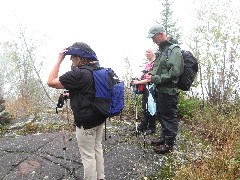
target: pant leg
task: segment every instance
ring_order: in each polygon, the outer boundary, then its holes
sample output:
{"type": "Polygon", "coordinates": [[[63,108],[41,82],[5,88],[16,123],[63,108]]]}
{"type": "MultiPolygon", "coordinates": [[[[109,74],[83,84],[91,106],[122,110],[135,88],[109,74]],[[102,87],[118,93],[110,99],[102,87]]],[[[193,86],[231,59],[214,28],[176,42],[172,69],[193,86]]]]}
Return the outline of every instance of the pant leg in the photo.
{"type": "Polygon", "coordinates": [[[160,114],[160,110],[159,106],[160,108],[159,102],[160,104],[159,100],[159,96],[157,92],[155,92],[155,96],[156,106],[157,113],[156,111],[156,117],[157,121],[161,124],[160,133],[160,138],[164,138],[165,140],[164,133],[163,133],[165,129],[163,122],[162,124],[162,122],[160,114]]]}
{"type": "Polygon", "coordinates": [[[173,146],[178,132],[179,119],[178,118],[178,110],[177,106],[178,102],[178,95],[169,95],[164,93],[160,93],[158,94],[159,106],[159,113],[160,121],[163,127],[162,132],[162,134],[164,137],[166,144],[170,146],[173,146]]]}
{"type": "Polygon", "coordinates": [[[148,92],[146,88],[143,92],[142,97],[142,120],[139,126],[141,129],[146,130],[147,130],[148,124],[149,123],[148,120],[148,112],[146,104],[147,102],[148,92]]]}
{"type": "Polygon", "coordinates": [[[89,129],[85,129],[82,127],[80,128],[76,127],[76,136],[81,157],[84,168],[84,180],[96,180],[97,178],[96,162],[95,151],[96,130],[96,127],[89,129]]]}
{"type": "Polygon", "coordinates": [[[139,123],[139,127],[143,130],[147,130],[148,124],[148,122],[147,113],[145,109],[141,110],[143,111],[142,114],[142,120],[140,124],[139,123]]]}
{"type": "Polygon", "coordinates": [[[165,133],[164,133],[166,130],[164,123],[163,123],[160,115],[160,111],[158,107],[157,118],[157,119],[161,125],[160,132],[160,138],[166,139],[165,138],[165,133]]]}
{"type": "Polygon", "coordinates": [[[99,179],[103,179],[105,178],[104,171],[104,160],[103,155],[102,140],[103,132],[104,122],[103,124],[97,127],[96,132],[96,139],[95,148],[96,156],[95,154],[96,158],[96,162],[97,178],[99,179]]]}
{"type": "Polygon", "coordinates": [[[156,130],[156,115],[153,115],[153,116],[149,114],[148,117],[148,121],[149,125],[148,123],[148,129],[150,129],[154,131],[156,130]]]}

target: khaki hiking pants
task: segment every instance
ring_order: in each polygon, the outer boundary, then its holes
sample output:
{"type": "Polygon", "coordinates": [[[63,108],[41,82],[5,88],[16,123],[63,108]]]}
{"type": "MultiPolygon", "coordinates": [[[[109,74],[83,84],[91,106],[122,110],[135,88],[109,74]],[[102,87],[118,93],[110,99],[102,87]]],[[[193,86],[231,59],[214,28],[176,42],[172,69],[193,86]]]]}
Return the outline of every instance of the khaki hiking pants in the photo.
{"type": "Polygon", "coordinates": [[[104,162],[102,144],[103,129],[104,123],[96,127],[89,129],[85,129],[82,127],[80,128],[76,127],[76,136],[81,157],[84,168],[84,180],[96,180],[103,179],[105,178],[104,171],[104,162]]]}

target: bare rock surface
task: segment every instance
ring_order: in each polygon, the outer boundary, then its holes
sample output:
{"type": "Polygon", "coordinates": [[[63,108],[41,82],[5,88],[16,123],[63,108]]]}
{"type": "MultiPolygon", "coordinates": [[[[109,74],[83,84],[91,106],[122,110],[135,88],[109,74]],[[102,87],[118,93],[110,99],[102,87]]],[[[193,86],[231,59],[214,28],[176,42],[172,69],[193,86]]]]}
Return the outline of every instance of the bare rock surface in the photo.
{"type": "MultiPolygon", "coordinates": [[[[12,129],[11,136],[7,135],[0,137],[0,180],[59,180],[64,179],[83,180],[83,168],[74,131],[72,135],[73,139],[66,144],[66,151],[64,151],[63,136],[62,132],[44,133],[31,134],[23,136],[13,136],[13,133],[17,126],[15,127],[16,124],[30,121],[34,121],[36,123],[41,123],[32,116],[24,120],[15,121],[15,124],[11,124],[14,128],[12,129]]],[[[174,164],[181,162],[184,163],[185,159],[190,159],[189,156],[193,159],[202,155],[198,152],[204,153],[202,149],[196,149],[194,143],[186,141],[184,136],[178,136],[177,144],[174,148],[174,152],[169,155],[161,155],[155,154],[150,145],[150,140],[158,135],[145,136],[142,134],[136,137],[134,131],[129,130],[135,125],[127,122],[123,122],[119,123],[108,121],[107,126],[106,141],[104,135],[103,142],[105,165],[105,174],[107,180],[140,180],[144,177],[160,174],[173,173],[174,169],[174,164]],[[181,148],[183,145],[188,147],[187,152],[181,148]]],[[[50,118],[54,123],[57,122],[61,123],[58,116],[51,117],[43,117],[40,122],[43,123],[49,122],[48,118],[50,118]]],[[[66,129],[65,134],[66,138],[68,138],[68,133],[66,129]]]]}

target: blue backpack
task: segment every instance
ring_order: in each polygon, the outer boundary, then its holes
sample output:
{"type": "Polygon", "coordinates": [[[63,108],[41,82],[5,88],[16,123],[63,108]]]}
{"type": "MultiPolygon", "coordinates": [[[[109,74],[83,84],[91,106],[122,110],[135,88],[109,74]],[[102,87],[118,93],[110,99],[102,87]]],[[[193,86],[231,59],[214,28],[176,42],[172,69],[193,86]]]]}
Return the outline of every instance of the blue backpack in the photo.
{"type": "Polygon", "coordinates": [[[116,75],[114,71],[110,68],[95,67],[85,66],[86,67],[82,67],[82,68],[90,70],[93,74],[94,81],[95,85],[95,98],[91,103],[93,109],[97,114],[102,115],[106,117],[112,117],[117,115],[121,113],[124,107],[124,82],[119,80],[118,76],[116,75]]]}

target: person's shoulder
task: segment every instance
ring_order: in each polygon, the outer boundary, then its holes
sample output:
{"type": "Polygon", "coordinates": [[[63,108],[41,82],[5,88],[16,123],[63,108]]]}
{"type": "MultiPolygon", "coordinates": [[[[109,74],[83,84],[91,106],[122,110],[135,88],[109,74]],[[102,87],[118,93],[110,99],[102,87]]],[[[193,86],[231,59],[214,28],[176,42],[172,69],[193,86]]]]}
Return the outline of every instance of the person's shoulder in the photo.
{"type": "Polygon", "coordinates": [[[181,47],[177,44],[171,44],[168,48],[166,54],[167,52],[167,56],[170,58],[173,58],[174,59],[178,57],[181,57],[182,55],[181,51],[182,51],[181,47]]]}
{"type": "Polygon", "coordinates": [[[178,44],[171,44],[171,46],[170,44],[168,48],[171,49],[176,49],[174,48],[178,49],[181,49],[181,46],[178,44]]]}
{"type": "Polygon", "coordinates": [[[69,73],[72,73],[72,75],[77,76],[82,76],[84,74],[91,74],[91,69],[90,69],[86,67],[73,67],[69,73]]]}
{"type": "Polygon", "coordinates": [[[172,45],[168,46],[168,51],[167,49],[168,53],[172,53],[170,54],[175,53],[180,53],[181,51],[182,50],[180,45],[178,44],[170,44],[172,45]]]}

